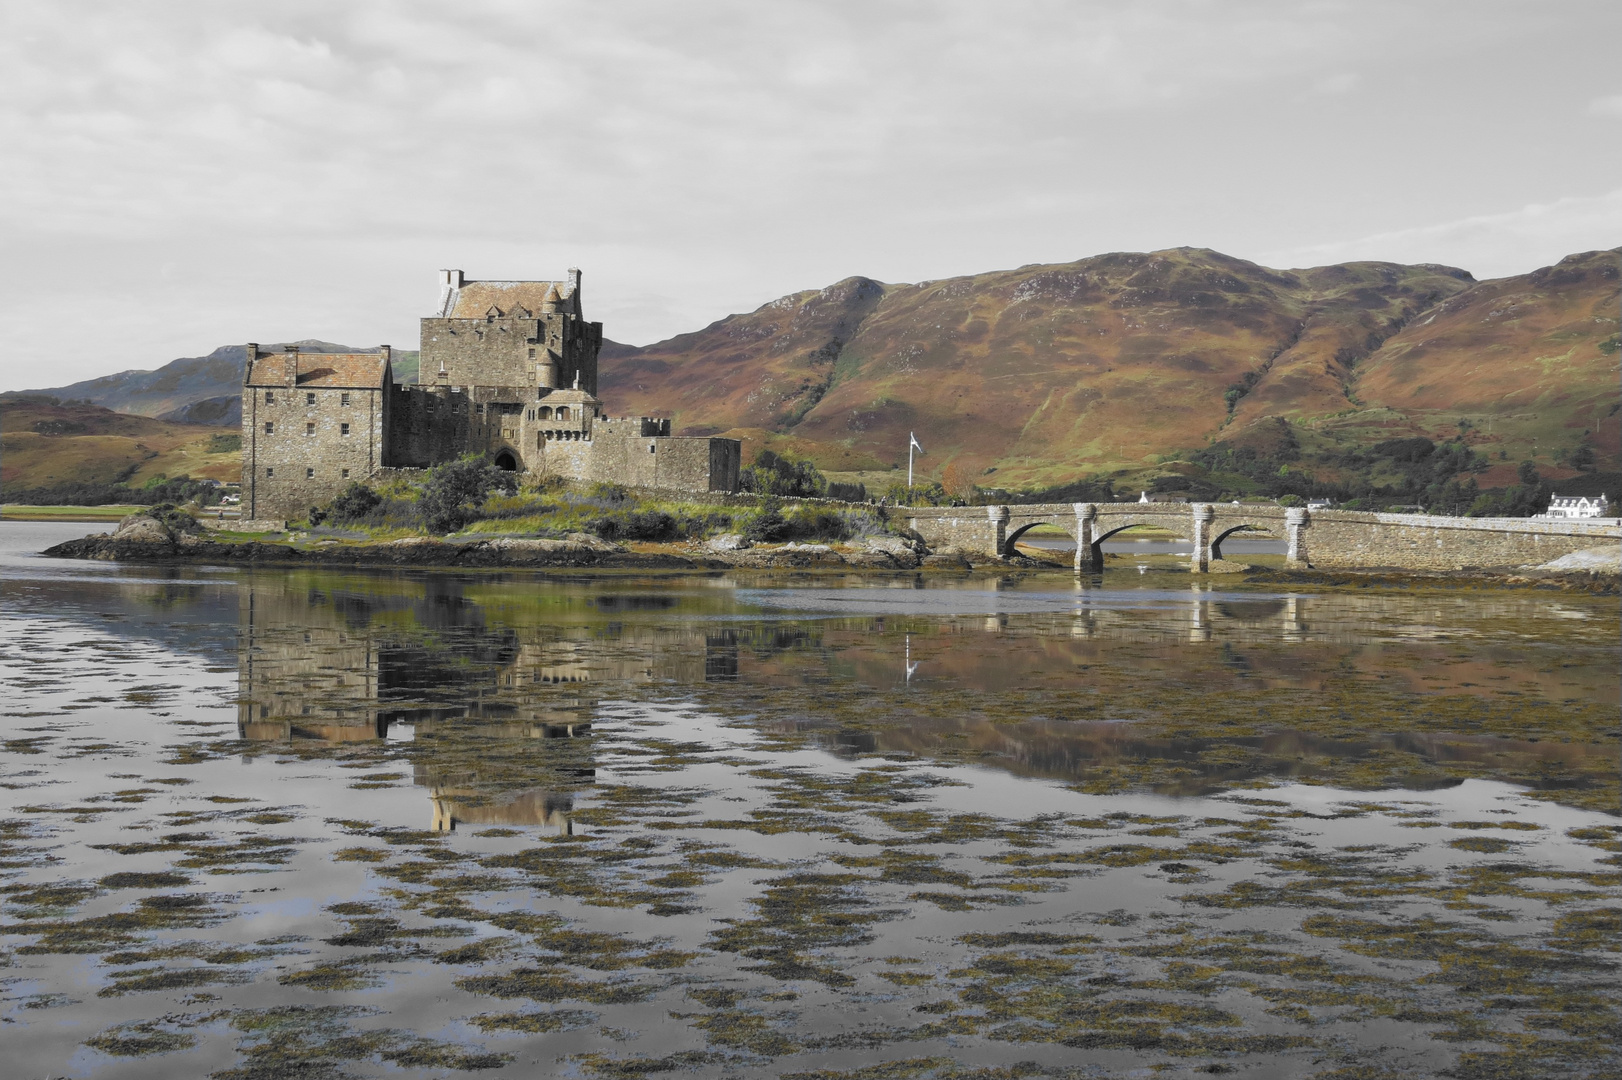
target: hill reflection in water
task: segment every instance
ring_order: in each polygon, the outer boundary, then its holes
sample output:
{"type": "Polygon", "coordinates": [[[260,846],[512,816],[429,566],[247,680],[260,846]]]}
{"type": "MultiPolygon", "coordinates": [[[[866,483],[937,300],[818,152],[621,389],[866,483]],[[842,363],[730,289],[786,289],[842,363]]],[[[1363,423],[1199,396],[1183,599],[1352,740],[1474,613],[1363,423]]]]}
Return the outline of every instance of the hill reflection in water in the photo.
{"type": "Polygon", "coordinates": [[[537,581],[430,576],[414,579],[305,574],[248,576],[239,586],[239,736],[256,743],[407,741],[416,783],[428,790],[435,830],[462,823],[569,826],[570,793],[591,784],[602,709],[615,703],[691,700],[737,722],[812,741],[842,756],[901,754],[988,766],[1104,792],[1140,788],[1185,796],[1294,778],[1370,788],[1437,789],[1476,775],[1598,796],[1616,755],[1599,735],[1614,721],[1615,678],[1602,649],[1590,663],[1559,654],[1559,640],[1605,634],[1586,604],[1528,595],[1273,593],[1191,586],[1121,589],[983,576],[944,581],[839,582],[698,578],[537,581]]]}

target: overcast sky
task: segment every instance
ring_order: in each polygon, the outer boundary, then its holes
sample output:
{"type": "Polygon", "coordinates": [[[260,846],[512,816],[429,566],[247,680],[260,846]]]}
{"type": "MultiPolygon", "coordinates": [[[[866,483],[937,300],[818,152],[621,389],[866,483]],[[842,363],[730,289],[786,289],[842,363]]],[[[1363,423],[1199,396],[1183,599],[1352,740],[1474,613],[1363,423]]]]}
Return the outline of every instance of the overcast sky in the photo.
{"type": "Polygon", "coordinates": [[[908,282],[1117,251],[1200,245],[1284,268],[1353,259],[1447,262],[1486,277],[1525,272],[1575,251],[1622,245],[1622,3],[1503,0],[1299,2],[665,2],[297,2],[4,0],[0,27],[0,389],[55,385],[237,343],[307,338],[414,348],[442,266],[479,278],[554,278],[581,266],[588,312],[613,339],[644,344],[851,274],[908,282]]]}

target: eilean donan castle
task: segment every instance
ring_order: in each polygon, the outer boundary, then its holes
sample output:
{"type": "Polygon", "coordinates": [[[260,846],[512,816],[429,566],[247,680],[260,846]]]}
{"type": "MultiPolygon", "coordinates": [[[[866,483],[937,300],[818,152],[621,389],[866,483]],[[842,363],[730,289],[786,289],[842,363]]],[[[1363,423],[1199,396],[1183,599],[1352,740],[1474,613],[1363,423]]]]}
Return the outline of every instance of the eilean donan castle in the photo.
{"type": "Polygon", "coordinates": [[[243,517],[259,520],[293,517],[341,493],[350,482],[382,479],[390,470],[427,468],[471,452],[482,454],[506,470],[680,491],[731,491],[737,487],[741,447],[737,440],[670,436],[670,419],[608,417],[596,395],[602,326],[584,319],[578,269],[563,281],[471,281],[459,270],[443,270],[436,313],[421,320],[420,366],[417,384],[394,383],[389,345],[374,352],[339,354],[265,352],[250,342],[243,392],[243,517]]]}

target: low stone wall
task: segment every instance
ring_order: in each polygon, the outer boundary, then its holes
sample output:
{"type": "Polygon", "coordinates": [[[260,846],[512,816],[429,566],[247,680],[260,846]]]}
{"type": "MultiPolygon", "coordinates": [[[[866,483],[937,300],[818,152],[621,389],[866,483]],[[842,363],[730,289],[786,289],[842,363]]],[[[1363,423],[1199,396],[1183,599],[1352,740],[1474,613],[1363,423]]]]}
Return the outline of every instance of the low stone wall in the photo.
{"type": "Polygon", "coordinates": [[[1021,534],[1038,525],[1054,525],[1077,541],[1076,570],[1093,573],[1103,568],[1101,545],[1111,534],[1141,524],[1165,529],[1194,542],[1190,570],[1205,573],[1221,555],[1221,541],[1239,530],[1260,532],[1287,541],[1286,567],[1297,569],[1383,569],[1427,571],[1531,567],[1606,542],[1622,543],[1622,524],[1607,520],[1493,519],[1306,509],[1261,505],[1207,504],[1120,504],[1078,503],[904,509],[908,524],[934,549],[954,549],[1007,558],[1021,534]]]}
{"type": "Polygon", "coordinates": [[[1535,566],[1562,556],[1609,542],[1622,543],[1622,527],[1611,523],[1577,520],[1469,518],[1337,511],[1313,512],[1305,530],[1305,551],[1307,564],[1319,569],[1386,568],[1437,571],[1535,566]]]}

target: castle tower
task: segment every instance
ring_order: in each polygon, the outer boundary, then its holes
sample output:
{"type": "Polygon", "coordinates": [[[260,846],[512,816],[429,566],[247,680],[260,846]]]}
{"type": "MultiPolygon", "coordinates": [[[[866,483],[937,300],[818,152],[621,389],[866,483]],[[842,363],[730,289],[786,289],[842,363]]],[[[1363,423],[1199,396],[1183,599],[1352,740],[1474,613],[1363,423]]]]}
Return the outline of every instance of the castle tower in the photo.
{"type": "Polygon", "coordinates": [[[576,387],[594,396],[597,389],[597,360],[602,340],[601,324],[584,320],[581,298],[581,271],[572,268],[563,281],[476,281],[467,279],[461,270],[441,270],[439,304],[434,315],[421,320],[421,369],[434,382],[455,387],[530,388],[535,392],[519,396],[532,399],[553,388],[576,387]]]}

